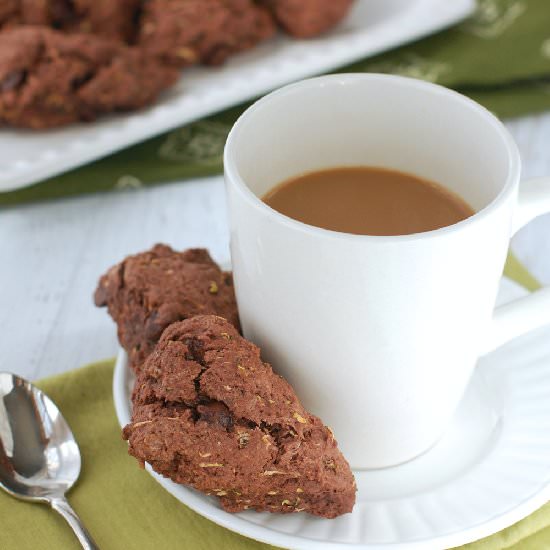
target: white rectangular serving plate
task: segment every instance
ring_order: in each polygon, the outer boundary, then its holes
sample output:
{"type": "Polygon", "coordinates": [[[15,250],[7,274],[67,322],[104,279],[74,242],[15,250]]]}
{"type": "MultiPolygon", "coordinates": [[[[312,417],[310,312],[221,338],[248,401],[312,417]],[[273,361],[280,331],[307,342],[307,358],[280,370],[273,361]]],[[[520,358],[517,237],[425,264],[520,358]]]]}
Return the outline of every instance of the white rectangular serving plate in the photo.
{"type": "Polygon", "coordinates": [[[128,114],[105,117],[91,124],[76,124],[66,128],[44,131],[5,129],[0,130],[0,192],[21,188],[76,167],[176,127],[263,94],[287,83],[332,70],[340,66],[403,44],[456,23],[472,12],[475,0],[358,0],[348,17],[333,31],[315,39],[296,40],[281,35],[248,52],[234,56],[224,66],[217,68],[193,68],[184,71],[178,84],[164,94],[156,104],[145,110],[128,114]]]}

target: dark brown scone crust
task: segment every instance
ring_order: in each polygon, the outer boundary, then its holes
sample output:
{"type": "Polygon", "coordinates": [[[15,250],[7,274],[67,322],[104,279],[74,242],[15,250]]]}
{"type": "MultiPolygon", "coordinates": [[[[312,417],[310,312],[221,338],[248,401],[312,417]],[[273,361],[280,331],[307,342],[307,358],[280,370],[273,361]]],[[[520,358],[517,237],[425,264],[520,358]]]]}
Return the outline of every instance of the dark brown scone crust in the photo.
{"type": "Polygon", "coordinates": [[[104,113],[137,109],[152,103],[160,92],[175,82],[180,77],[177,69],[160,66],[157,61],[137,49],[128,47],[116,42],[86,34],[65,34],[42,27],[22,26],[0,32],[0,122],[15,126],[35,128],[48,128],[83,120],[89,121],[104,113]]]}
{"type": "Polygon", "coordinates": [[[20,0],[0,0],[0,26],[6,25],[10,25],[19,23],[19,12],[20,0]]]}
{"type": "Polygon", "coordinates": [[[348,12],[354,0],[259,0],[264,5],[271,11],[277,22],[288,34],[300,38],[308,38],[319,35],[329,30],[341,21],[348,12]]]}
{"type": "Polygon", "coordinates": [[[131,368],[138,370],[145,359],[154,348],[165,328],[172,323],[198,314],[213,314],[223,316],[238,328],[240,327],[231,274],[221,270],[204,249],[190,249],[180,253],[165,245],[158,244],[148,251],[127,258],[113,267],[100,280],[94,297],[96,306],[107,306],[110,314],[117,324],[119,341],[129,355],[131,368]]]}
{"type": "Polygon", "coordinates": [[[139,43],[151,53],[158,56],[164,61],[182,67],[199,62],[211,65],[221,64],[233,53],[245,50],[270,37],[275,33],[276,27],[268,11],[251,0],[146,0],[141,17],[139,43]]]}
{"type": "Polygon", "coordinates": [[[86,32],[130,43],[135,37],[142,0],[0,0],[0,24],[15,25],[42,25],[69,32],[86,32]]]}
{"type": "Polygon", "coordinates": [[[197,316],[168,327],[137,378],[133,396],[133,422],[124,428],[123,435],[129,442],[129,452],[142,463],[148,462],[154,470],[178,483],[189,485],[208,494],[217,495],[225,511],[236,512],[248,509],[286,513],[304,511],[329,519],[351,511],[355,501],[356,486],[350,467],[338,449],[333,433],[317,418],[304,409],[290,385],[261,360],[259,349],[241,336],[229,322],[217,316],[197,316]]]}

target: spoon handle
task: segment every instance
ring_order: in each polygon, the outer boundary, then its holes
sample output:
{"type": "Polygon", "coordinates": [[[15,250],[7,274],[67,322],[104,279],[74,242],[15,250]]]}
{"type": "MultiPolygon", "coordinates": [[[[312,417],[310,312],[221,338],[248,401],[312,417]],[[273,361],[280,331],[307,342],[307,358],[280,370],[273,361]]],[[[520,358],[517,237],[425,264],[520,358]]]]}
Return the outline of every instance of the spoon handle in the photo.
{"type": "Polygon", "coordinates": [[[51,507],[59,513],[68,522],[84,550],[99,550],[99,548],[94,541],[76,513],[64,497],[51,499],[50,503],[51,507]]]}

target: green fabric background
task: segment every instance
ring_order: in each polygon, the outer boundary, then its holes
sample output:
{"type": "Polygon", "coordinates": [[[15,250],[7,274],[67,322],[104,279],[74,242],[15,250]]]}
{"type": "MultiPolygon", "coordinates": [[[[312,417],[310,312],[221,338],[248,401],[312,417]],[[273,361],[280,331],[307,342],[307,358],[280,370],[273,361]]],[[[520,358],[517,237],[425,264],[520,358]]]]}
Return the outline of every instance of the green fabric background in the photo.
{"type": "MultiPolygon", "coordinates": [[[[472,97],[502,117],[511,117],[550,109],[550,3],[546,0],[478,0],[478,9],[470,19],[457,26],[393,51],[340,68],[342,72],[380,72],[400,74],[433,81],[456,89],[472,97]]],[[[0,206],[92,192],[135,187],[221,173],[223,144],[231,125],[249,103],[247,103],[156,137],[87,165],[20,190],[0,194],[0,206]]]]}

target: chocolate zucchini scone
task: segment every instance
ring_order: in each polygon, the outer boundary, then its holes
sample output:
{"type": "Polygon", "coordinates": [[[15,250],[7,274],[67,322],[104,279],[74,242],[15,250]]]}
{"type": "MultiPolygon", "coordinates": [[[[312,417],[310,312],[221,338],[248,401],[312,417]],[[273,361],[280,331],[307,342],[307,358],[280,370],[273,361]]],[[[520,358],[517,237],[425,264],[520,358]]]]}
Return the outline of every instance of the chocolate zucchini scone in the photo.
{"type": "Polygon", "coordinates": [[[130,43],[135,37],[138,24],[138,18],[141,7],[141,0],[0,0],[0,24],[15,25],[42,25],[69,32],[86,32],[130,43]]]}
{"type": "Polygon", "coordinates": [[[119,43],[87,34],[66,34],[43,27],[21,26],[0,32],[0,123],[23,127],[38,128],[48,128],[79,121],[89,121],[104,113],[137,109],[152,103],[160,92],[175,82],[180,75],[176,69],[159,65],[156,60],[136,48],[130,48],[119,43]]]}
{"type": "Polygon", "coordinates": [[[127,258],[113,267],[100,280],[94,296],[96,306],[107,306],[111,316],[118,326],[118,337],[122,346],[128,353],[132,369],[137,370],[152,350],[166,327],[172,323],[198,314],[215,314],[225,317],[238,328],[239,322],[231,274],[221,270],[204,249],[190,249],[180,253],[165,245],[158,244],[148,251],[127,258]]]}
{"type": "Polygon", "coordinates": [[[287,513],[304,511],[329,519],[351,511],[355,501],[356,486],[350,467],[338,448],[332,432],[317,418],[304,409],[290,385],[261,360],[259,349],[241,336],[229,322],[217,316],[197,316],[174,324],[166,329],[154,351],[145,362],[138,376],[134,390],[132,423],[123,428],[123,437],[129,441],[129,453],[143,463],[148,462],[155,471],[174,481],[218,497],[224,509],[232,513],[248,509],[287,513]]]}
{"type": "Polygon", "coordinates": [[[276,26],[267,10],[257,5],[251,0],[147,0],[144,5],[140,25],[139,43],[151,53],[157,55],[164,61],[182,67],[199,62],[212,65],[221,64],[230,54],[251,48],[258,43],[272,36],[275,32],[276,26]]]}
{"type": "Polygon", "coordinates": [[[267,7],[272,13],[278,24],[290,35],[300,38],[307,38],[319,35],[329,30],[341,21],[347,14],[354,0],[260,0],[261,4],[267,7]]]}

